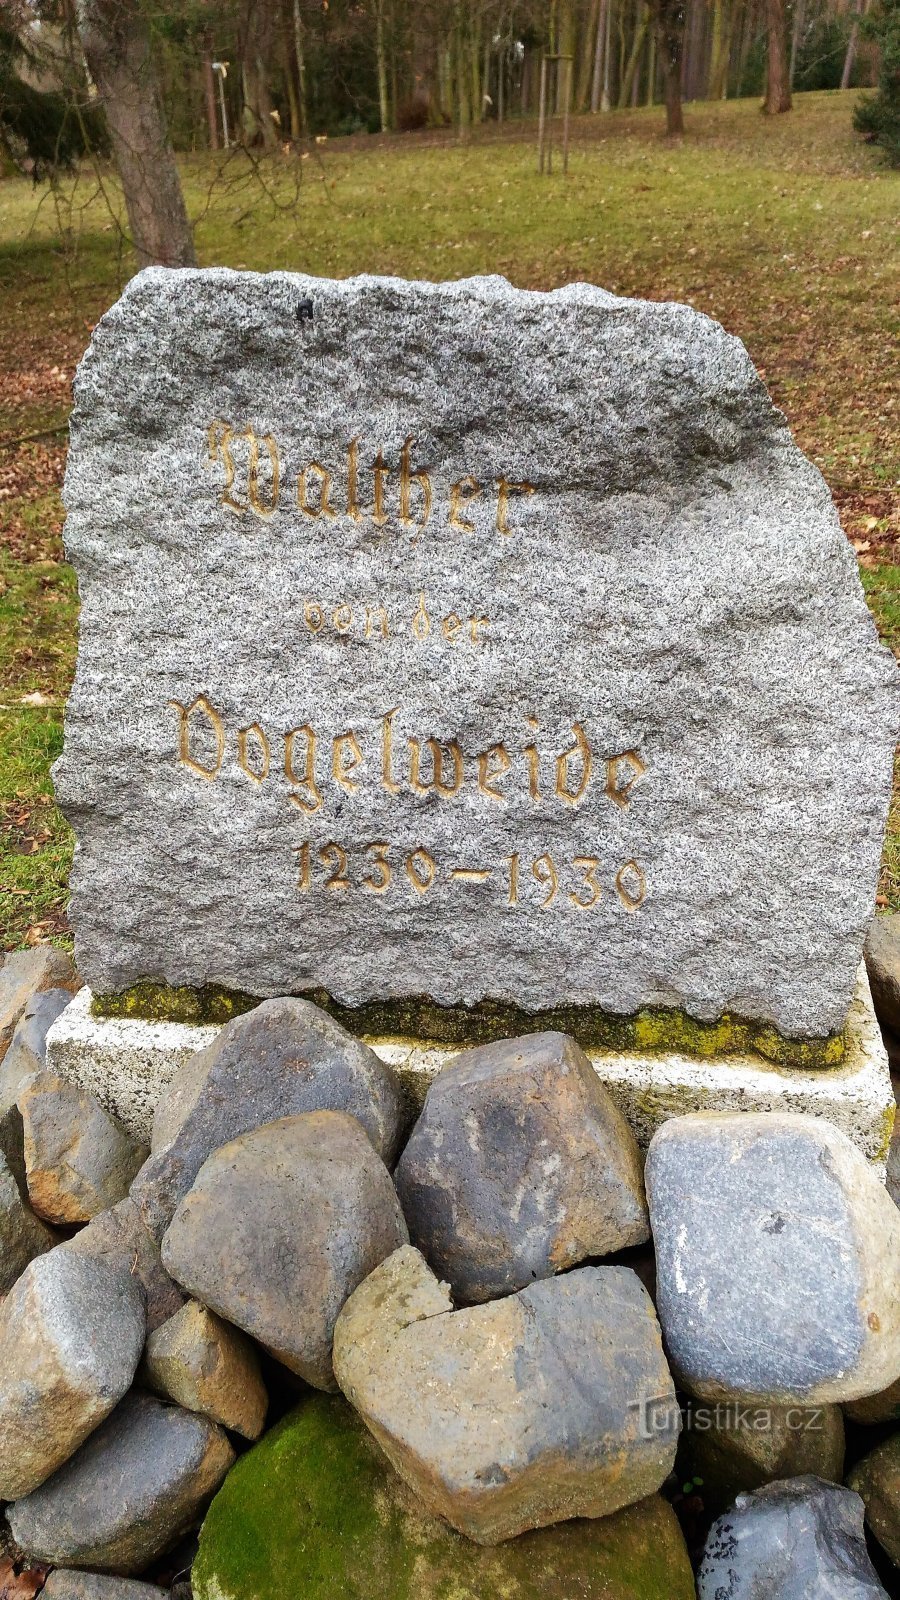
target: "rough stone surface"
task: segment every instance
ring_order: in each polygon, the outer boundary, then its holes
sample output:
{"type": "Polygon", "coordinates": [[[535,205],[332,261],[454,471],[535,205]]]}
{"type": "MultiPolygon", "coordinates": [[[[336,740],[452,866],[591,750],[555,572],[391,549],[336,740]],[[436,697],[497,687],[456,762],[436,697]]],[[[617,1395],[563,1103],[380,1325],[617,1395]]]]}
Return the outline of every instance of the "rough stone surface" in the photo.
{"type": "Polygon", "coordinates": [[[900,1033],[900,914],[876,916],[869,930],[865,946],[865,958],[876,1011],[881,1024],[895,1034],[900,1033]]]}
{"type": "Polygon", "coordinates": [[[462,1052],[433,1080],[422,1112],[398,1164],[395,1181],[412,1240],[459,1301],[478,1302],[506,1294],[572,1266],[589,1256],[599,1257],[643,1242],[650,1236],[640,1154],[631,1131],[575,1041],[557,1032],[531,1035],[462,1052]]]}
{"type": "Polygon", "coordinates": [[[439,284],[149,269],[102,319],[79,371],[66,487],[67,545],[83,595],[78,670],[55,776],[58,796],[78,835],[72,914],[80,969],[99,992],[145,978],[279,995],[321,985],[346,1002],[425,994],[442,1003],[500,997],[532,1010],[562,1002],[600,1004],[620,1014],[661,1003],[710,1019],[728,1010],[773,1021],[785,1034],[821,1036],[843,1024],[872,906],[890,786],[897,717],[896,669],[877,635],[824,481],[796,448],[739,341],[690,307],[618,299],[585,283],[538,295],[493,278],[439,284]]]}
{"type": "Polygon", "coordinates": [[[44,1071],[47,1033],[52,1025],[72,1001],[73,997],[68,989],[54,988],[36,993],[28,1002],[16,1027],[0,1068],[0,1117],[15,1104],[21,1084],[26,1077],[44,1071]]]}
{"type": "MultiPolygon", "coordinates": [[[[874,1013],[863,963],[846,1028],[846,1057],[841,1066],[828,1069],[776,1068],[755,1054],[708,1061],[670,1051],[587,1051],[596,1074],[618,1105],[643,1149],[662,1122],[691,1110],[788,1110],[823,1116],[847,1134],[876,1169],[884,1173],[893,1097],[884,1044],[874,1013]]],[[[221,1028],[90,1016],[91,991],[85,988],[53,1027],[47,1043],[50,1068],[86,1086],[142,1141],[150,1139],[153,1107],[185,1061],[212,1042],[221,1028]]],[[[459,1054],[457,1049],[440,1047],[413,1038],[365,1040],[396,1074],[411,1107],[421,1108],[431,1079],[459,1054]]]]}
{"type": "Polygon", "coordinates": [[[62,1469],[41,1487],[9,1509],[8,1518],[14,1539],[29,1554],[39,1560],[131,1574],[141,1571],[173,1545],[194,1521],[235,1460],[224,1431],[208,1420],[134,1390],[62,1469]]]}
{"type": "Polygon", "coordinates": [[[45,1600],[165,1600],[169,1592],[153,1585],[133,1580],[58,1568],[50,1573],[41,1592],[45,1600]]]}
{"type": "Polygon", "coordinates": [[[655,1135],[648,1153],[645,1175],[657,1260],[657,1305],[671,1361],[687,1390],[704,1397],[756,1396],[780,1403],[802,1398],[813,1403],[849,1400],[877,1392],[900,1377],[900,1216],[883,1187],[848,1139],[823,1120],[773,1112],[768,1114],[697,1114],[671,1121],[655,1135]]]}
{"type": "Polygon", "coordinates": [[[163,1268],[159,1247],[144,1227],[137,1206],[129,1197],[99,1215],[68,1242],[67,1249],[104,1262],[115,1269],[127,1272],[143,1289],[146,1307],[148,1333],[152,1331],[175,1315],[184,1302],[184,1295],[163,1268]]]}
{"type": "Polygon", "coordinates": [[[74,1255],[62,1246],[30,1263],[0,1308],[0,1500],[12,1500],[30,1493],[61,1466],[119,1402],[131,1383],[144,1344],[145,1318],[141,1293],[128,1277],[101,1264],[74,1255]]]}
{"type": "Polygon", "coordinates": [[[357,1121],[344,1112],[320,1111],[279,1120],[247,1133],[218,1150],[205,1162],[161,1243],[164,1266],[190,1294],[256,1339],[289,1368],[315,1387],[335,1388],[331,1354],[334,1324],[347,1297],[375,1267],[407,1240],[407,1230],[389,1174],[357,1121]]]}
{"type": "Polygon", "coordinates": [[[317,1007],[301,1000],[274,999],[226,1025],[213,1043],[202,1054],[193,1056],[180,1070],[157,1109],[154,1121],[154,1152],[132,1190],[149,1230],[159,1238],[207,1157],[227,1142],[260,1126],[293,1115],[327,1109],[345,1112],[356,1118],[383,1159],[390,1164],[395,1159],[404,1122],[403,1098],[393,1074],[368,1048],[317,1007]]]}
{"type": "Polygon", "coordinates": [[[707,1405],[702,1403],[690,1405],[685,1412],[676,1470],[681,1480],[697,1479],[706,1512],[717,1516],[731,1505],[738,1493],[754,1490],[769,1482],[806,1475],[840,1483],[843,1479],[845,1440],[843,1418],[840,1406],[754,1406],[736,1402],[707,1405]]]}
{"type": "Polygon", "coordinates": [[[80,984],[70,955],[49,945],[41,945],[30,949],[7,954],[0,967],[0,1060],[4,1056],[17,1025],[32,997],[39,992],[61,987],[74,991],[80,984]]]}
{"type": "Polygon", "coordinates": [[[538,1282],[508,1298],[454,1312],[451,1298],[414,1247],[405,1247],[383,1263],[349,1299],[335,1328],[334,1367],[338,1382],[396,1468],[431,1510],[479,1544],[495,1544],[530,1529],[575,1517],[607,1515],[657,1490],[674,1463],[680,1417],[651,1301],[634,1273],[623,1267],[580,1267],[561,1277],[538,1282]]]}
{"type": "Polygon", "coordinates": [[[864,1537],[862,1501],[851,1491],[810,1476],[770,1484],[752,1494],[739,1495],[734,1508],[716,1522],[710,1531],[698,1575],[698,1600],[875,1600],[886,1595],[868,1556],[864,1537]]]}
{"type": "Polygon", "coordinates": [[[149,1336],[139,1379],[144,1386],[192,1411],[196,1411],[249,1439],[256,1439],[264,1428],[268,1399],[255,1349],[242,1333],[193,1300],[188,1302],[168,1321],[149,1336]]]}
{"type": "Polygon", "coordinates": [[[886,1440],[856,1465],[848,1480],[849,1484],[861,1497],[865,1505],[866,1520],[873,1534],[896,1566],[900,1567],[900,1431],[886,1440]]]}
{"type": "Polygon", "coordinates": [[[0,1298],[8,1292],[31,1261],[51,1248],[55,1241],[52,1233],[34,1214],[23,1195],[21,1186],[4,1155],[0,1151],[0,1298]]]}
{"type": "Polygon", "coordinates": [[[348,1599],[355,1595],[390,1600],[581,1600],[695,1600],[692,1573],[675,1514],[665,1501],[655,1495],[609,1517],[581,1520],[531,1532],[495,1548],[474,1545],[427,1511],[394,1471],[363,1425],[341,1399],[319,1396],[308,1399],[240,1460],[215,1499],[204,1523],[192,1576],[194,1600],[348,1599]]]}
{"type": "Polygon", "coordinates": [[[55,1224],[85,1223],[126,1197],[131,1184],[149,1151],[136,1143],[87,1091],[50,1072],[30,1078],[20,1092],[18,1104],[23,1120],[25,1161],[30,1202],[38,1215],[55,1224]]]}

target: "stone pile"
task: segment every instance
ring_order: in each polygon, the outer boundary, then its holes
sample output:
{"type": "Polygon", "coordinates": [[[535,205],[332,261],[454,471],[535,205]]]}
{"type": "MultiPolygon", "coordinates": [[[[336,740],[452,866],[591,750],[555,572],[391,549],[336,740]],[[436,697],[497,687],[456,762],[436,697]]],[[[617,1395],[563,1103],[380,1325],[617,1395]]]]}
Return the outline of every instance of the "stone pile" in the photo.
{"type": "Polygon", "coordinates": [[[638,1570],[645,1600],[689,1600],[695,1586],[683,1537],[661,1489],[701,1480],[714,1523],[697,1579],[704,1597],[847,1600],[885,1593],[865,1551],[863,1516],[885,1564],[900,1558],[900,1356],[900,1213],[856,1147],[828,1123],[794,1114],[698,1113],[669,1120],[653,1138],[645,1167],[632,1134],[573,1039],[550,1032],[464,1050],[435,1080],[413,1127],[399,1080],[370,1049],[305,1000],[273,999],[231,1022],[179,1072],[157,1107],[151,1150],[142,1147],[87,1093],[44,1067],[40,1007],[75,974],[33,953],[0,969],[0,999],[16,1091],[0,1123],[0,1491],[17,1557],[53,1568],[45,1586],[51,1600],[149,1600],[173,1550],[208,1511],[192,1576],[195,1600],[371,1592],[396,1600],[511,1594],[522,1600],[626,1600],[638,1570]],[[883,1425],[844,1487],[844,1414],[853,1427],[883,1425]],[[268,1411],[296,1407],[265,1434],[268,1411]]]}

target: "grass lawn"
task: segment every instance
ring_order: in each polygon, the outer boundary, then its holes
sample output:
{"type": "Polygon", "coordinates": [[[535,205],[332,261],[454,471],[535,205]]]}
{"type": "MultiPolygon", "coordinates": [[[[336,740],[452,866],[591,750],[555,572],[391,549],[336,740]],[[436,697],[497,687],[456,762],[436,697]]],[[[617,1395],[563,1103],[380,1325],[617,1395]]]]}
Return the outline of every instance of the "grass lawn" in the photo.
{"type": "MultiPolygon", "coordinates": [[[[339,277],[364,270],[440,279],[500,271],[521,287],[549,288],[583,277],[620,293],[688,301],[742,337],[801,446],[822,468],[858,554],[867,595],[883,635],[900,655],[900,482],[896,305],[900,302],[900,180],[850,130],[855,92],[798,96],[791,116],[765,120],[755,101],[689,106],[685,140],[672,146],[662,137],[659,108],[577,120],[568,177],[537,178],[532,130],[458,146],[449,136],[345,140],[317,147],[308,157],[253,166],[244,156],[186,159],[183,174],[201,261],[258,269],[290,268],[339,277]]],[[[63,705],[74,665],[77,598],[73,575],[62,558],[60,488],[71,375],[95,322],[131,272],[114,213],[119,203],[114,182],[106,172],[52,197],[19,178],[0,181],[0,949],[43,939],[66,940],[65,899],[71,837],[52,800],[48,766],[60,748],[63,705]]],[[[895,802],[879,901],[900,911],[900,802],[895,802]]]]}

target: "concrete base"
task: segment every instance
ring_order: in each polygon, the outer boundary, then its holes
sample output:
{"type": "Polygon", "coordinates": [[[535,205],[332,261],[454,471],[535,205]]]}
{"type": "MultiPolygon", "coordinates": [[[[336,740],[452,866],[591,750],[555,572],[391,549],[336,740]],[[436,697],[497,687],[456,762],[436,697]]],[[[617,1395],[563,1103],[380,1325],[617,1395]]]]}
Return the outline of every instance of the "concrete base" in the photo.
{"type": "MultiPolygon", "coordinates": [[[[865,967],[861,966],[847,1027],[847,1055],[841,1067],[826,1069],[777,1069],[756,1056],[738,1056],[706,1061],[680,1054],[588,1052],[596,1072],[621,1109],[643,1148],[663,1121],[695,1110],[738,1111],[790,1110],[824,1117],[848,1135],[883,1178],[895,1105],[886,1053],[873,1009],[865,967]]],[[[214,1039],[219,1027],[97,1018],[90,1015],[91,992],[84,988],[49,1031],[47,1053],[49,1068],[87,1087],[136,1137],[149,1142],[153,1108],[165,1087],[183,1062],[214,1039]]],[[[431,1079],[457,1054],[459,1049],[413,1040],[366,1040],[379,1056],[397,1070],[416,1109],[421,1105],[431,1079]]]]}

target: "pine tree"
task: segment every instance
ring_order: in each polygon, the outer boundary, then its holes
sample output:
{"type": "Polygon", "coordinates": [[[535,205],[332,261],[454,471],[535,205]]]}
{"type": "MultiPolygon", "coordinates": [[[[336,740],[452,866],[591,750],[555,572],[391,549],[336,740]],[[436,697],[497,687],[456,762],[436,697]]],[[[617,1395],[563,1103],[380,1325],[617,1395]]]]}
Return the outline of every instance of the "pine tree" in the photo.
{"type": "Polygon", "coordinates": [[[863,23],[866,33],[878,42],[881,54],[878,91],[875,96],[860,101],[854,113],[854,126],[870,140],[882,145],[892,166],[900,166],[900,0],[880,0],[878,7],[863,23]]]}

